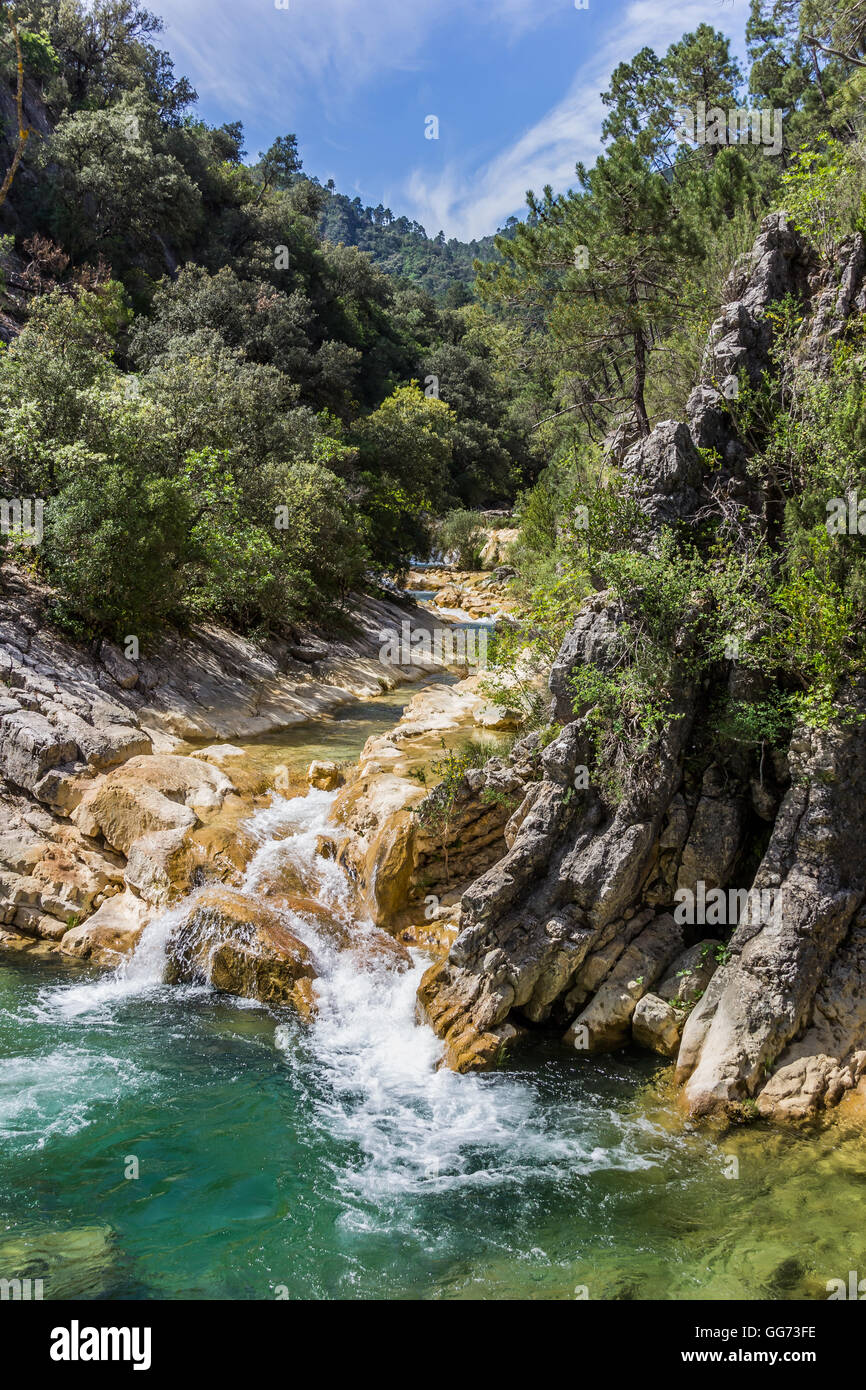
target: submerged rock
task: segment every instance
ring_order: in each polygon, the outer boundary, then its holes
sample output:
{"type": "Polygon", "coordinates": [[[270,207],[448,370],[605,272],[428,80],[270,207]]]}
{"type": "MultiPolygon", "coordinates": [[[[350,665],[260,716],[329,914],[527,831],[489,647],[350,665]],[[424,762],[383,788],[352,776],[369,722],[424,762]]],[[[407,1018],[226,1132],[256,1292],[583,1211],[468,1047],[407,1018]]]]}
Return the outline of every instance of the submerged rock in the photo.
{"type": "Polygon", "coordinates": [[[401,972],[411,968],[412,958],[405,946],[386,932],[367,922],[350,920],[336,914],[333,908],[302,894],[278,894],[268,898],[280,912],[297,917],[313,926],[317,940],[325,947],[344,953],[352,953],[359,968],[375,969],[383,965],[401,972]]]}
{"type": "Polygon", "coordinates": [[[115,1264],[114,1232],[107,1226],[81,1226],[59,1231],[51,1227],[31,1227],[0,1242],[0,1267],[5,1278],[31,1281],[29,1297],[55,1301],[101,1297],[110,1284],[115,1264]],[[34,1280],[42,1280],[39,1294],[34,1291],[34,1280]]]}

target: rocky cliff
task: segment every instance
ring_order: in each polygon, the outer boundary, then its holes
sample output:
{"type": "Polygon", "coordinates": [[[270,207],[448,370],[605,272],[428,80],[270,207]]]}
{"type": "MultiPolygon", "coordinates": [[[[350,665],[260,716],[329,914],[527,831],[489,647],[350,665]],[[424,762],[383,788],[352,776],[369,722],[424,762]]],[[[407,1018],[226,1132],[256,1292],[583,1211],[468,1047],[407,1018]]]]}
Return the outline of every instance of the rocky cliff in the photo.
{"type": "MultiPolygon", "coordinates": [[[[567,1044],[586,1054],[636,1041],[674,1059],[685,1106],[694,1116],[760,1113],[775,1120],[813,1115],[855,1087],[866,1064],[866,959],[864,807],[866,803],[866,736],[863,724],[849,718],[821,733],[797,727],[789,745],[762,756],[706,742],[700,714],[707,695],[684,659],[672,693],[672,716],[657,744],[651,775],[631,780],[617,799],[593,782],[593,744],[584,710],[575,711],[571,680],[583,663],[610,671],[624,658],[618,644],[624,605],[602,592],[580,610],[550,674],[551,717],[564,727],[545,749],[535,734],[516,746],[511,766],[523,796],[509,826],[506,853],[463,892],[457,937],[447,958],[430,968],[421,986],[418,1007],[444,1041],[446,1061],[460,1071],[494,1064],[507,1042],[529,1027],[557,1028],[567,1044]],[[720,907],[689,921],[679,909],[688,897],[720,907]],[[736,925],[725,945],[718,922],[736,925]]],[[[663,526],[695,526],[711,506],[766,535],[778,519],[747,467],[749,450],[726,403],[742,380],[756,384],[772,369],[773,304],[789,296],[801,315],[799,350],[816,372],[824,369],[831,346],[853,316],[866,312],[863,237],[850,239],[835,270],[824,269],[780,213],[767,218],[750,257],[737,267],[729,286],[730,297],[709,336],[701,382],[690,396],[686,421],[664,421],[622,460],[622,483],[645,515],[649,547],[663,526]]],[[[738,693],[754,678],[731,659],[713,677],[738,693]]],[[[863,690],[852,690],[847,702],[866,715],[863,690]]]]}

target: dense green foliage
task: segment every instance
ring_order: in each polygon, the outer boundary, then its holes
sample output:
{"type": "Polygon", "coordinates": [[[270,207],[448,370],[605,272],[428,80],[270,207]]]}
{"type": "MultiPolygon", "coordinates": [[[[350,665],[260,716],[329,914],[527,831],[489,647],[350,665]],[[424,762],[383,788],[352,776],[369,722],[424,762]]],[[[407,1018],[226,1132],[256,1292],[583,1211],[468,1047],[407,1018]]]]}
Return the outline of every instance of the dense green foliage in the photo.
{"type": "MultiPolygon", "coordinates": [[[[272,630],[330,616],[350,592],[383,571],[398,572],[429,546],[432,518],[452,506],[506,503],[531,465],[529,421],[500,359],[500,329],[468,304],[469,266],[478,246],[434,250],[452,260],[431,285],[447,302],[440,307],[418,282],[429,278],[334,223],[339,196],[304,176],[295,136],[282,136],[252,164],[246,164],[240,124],[211,128],[195,116],[195,95],[156,43],[162,24],[130,0],[24,0],[15,6],[26,53],[29,102],[41,102],[48,134],[32,133],[5,212],[17,255],[5,263],[31,298],[26,328],[0,358],[0,464],[4,496],[45,498],[45,542],[28,556],[61,591],[64,619],[81,632],[147,632],[167,621],[213,615],[248,630],[272,630]]],[[[16,50],[0,27],[0,81],[14,81],[16,50]]],[[[427,245],[421,229],[412,228],[408,240],[427,245]]]]}
{"type": "MultiPolygon", "coordinates": [[[[579,168],[576,190],[530,199],[530,219],[498,246],[502,262],[480,267],[481,292],[494,308],[520,322],[539,393],[548,391],[549,416],[540,426],[552,460],[535,485],[519,498],[520,537],[514,551],[523,619],[498,635],[489,690],[544,727],[547,707],[526,675],[526,643],[545,662],[552,660],[580,602],[602,588],[621,600],[623,616],[613,669],[583,665],[574,679],[574,702],[594,735],[598,777],[613,795],[652,764],[660,733],[682,714],[685,691],[701,692],[702,723],[723,746],[762,750],[783,743],[796,719],[820,726],[851,711],[849,696],[866,660],[866,495],[866,337],[855,313],[838,342],[826,377],[807,361],[797,306],[782,300],[768,312],[775,339],[770,368],[756,387],[743,380],[728,405],[747,449],[758,510],[706,508],[700,524],[651,540],[618,475],[625,449],[664,417],[685,418],[685,404],[702,368],[702,347],[735,260],[753,241],[765,213],[781,207],[814,248],[814,265],[832,278],[841,242],[866,226],[863,84],[866,5],[848,6],[843,35],[837,10],[822,0],[754,0],[747,34],[751,64],[747,86],[723,36],[703,24],[660,57],[647,48],[617,69],[606,94],[608,150],[591,170],[579,168]],[[772,103],[784,113],[782,147],[771,159],[754,143],[714,145],[676,139],[681,110],[701,101],[724,108],[772,103]]],[[[721,462],[707,450],[708,471],[721,462]]]]}
{"type": "MultiPolygon", "coordinates": [[[[622,599],[621,655],[614,672],[584,667],[573,689],[613,792],[653,749],[661,729],[679,714],[683,689],[700,689],[717,738],[747,750],[782,741],[796,717],[826,725],[863,664],[866,577],[866,341],[855,317],[836,344],[826,376],[805,363],[796,304],[781,301],[770,312],[776,342],[770,371],[727,401],[747,450],[757,510],[706,509],[699,524],[653,541],[619,480],[623,454],[662,418],[682,419],[729,276],[770,210],[782,208],[813,249],[815,272],[830,274],[841,242],[864,224],[866,7],[862,0],[753,0],[747,28],[748,71],[743,73],[725,35],[704,22],[660,55],[646,47],[615,70],[605,94],[604,153],[562,194],[545,187],[493,242],[463,246],[307,177],[292,134],[247,163],[240,124],[211,128],[195,115],[195,96],[157,44],[161,23],[129,0],[18,0],[31,103],[41,103],[45,132],[30,139],[3,212],[3,265],[30,300],[22,333],[0,355],[0,463],[4,496],[45,498],[45,538],[36,548],[7,543],[57,589],[57,616],[80,635],[156,632],[165,622],[214,617],[261,634],[331,619],[350,593],[439,544],[476,564],[481,541],[478,508],[516,503],[521,535],[512,555],[523,618],[497,637],[501,697],[543,723],[546,709],[520,660],[527,643],[549,662],[584,598],[602,588],[622,599]],[[777,146],[737,136],[719,144],[691,138],[683,116],[703,103],[726,111],[751,104],[782,113],[777,146]],[[740,694],[726,695],[731,662],[740,665],[740,694]],[[827,526],[831,508],[845,508],[845,528],[827,526]]],[[[0,79],[14,91],[15,49],[0,37],[0,79]]]]}
{"type": "Polygon", "coordinates": [[[446,556],[453,556],[458,568],[465,570],[478,570],[482,567],[481,552],[485,538],[484,519],[482,513],[461,509],[450,512],[443,520],[437,532],[438,549],[446,556]]]}

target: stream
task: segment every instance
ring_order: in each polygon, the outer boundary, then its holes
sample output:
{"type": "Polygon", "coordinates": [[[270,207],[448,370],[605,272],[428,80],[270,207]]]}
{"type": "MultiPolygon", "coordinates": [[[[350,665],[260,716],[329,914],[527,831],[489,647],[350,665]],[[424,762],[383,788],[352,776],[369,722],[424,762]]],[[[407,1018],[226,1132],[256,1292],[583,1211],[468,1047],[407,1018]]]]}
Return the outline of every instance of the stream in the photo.
{"type": "MultiPolygon", "coordinates": [[[[588,1060],[545,1040],[519,1052],[505,1069],[478,1077],[434,1069],[441,1045],[415,1018],[415,990],[430,959],[416,952],[414,969],[402,975],[336,951],[300,919],[294,925],[317,960],[318,1019],[306,1029],[285,1012],[198,988],[162,984],[170,912],[148,926],[132,959],[109,976],[70,960],[3,958],[0,968],[0,1275],[44,1278],[45,1298],[130,1299],[826,1298],[826,1280],[847,1277],[854,1250],[866,1276],[866,1184],[863,1143],[853,1122],[812,1137],[741,1128],[721,1138],[685,1127],[672,1105],[666,1066],[636,1051],[588,1060]]],[[[246,874],[245,891],[255,895],[257,875],[285,863],[301,875],[336,916],[352,914],[348,885],[337,863],[317,856],[317,839],[328,827],[333,794],[313,790],[303,796],[277,794],[249,822],[258,848],[246,874]]],[[[409,694],[351,706],[336,719],[261,741],[262,759],[300,767],[314,757],[355,758],[369,735],[392,727],[409,694]]]]}

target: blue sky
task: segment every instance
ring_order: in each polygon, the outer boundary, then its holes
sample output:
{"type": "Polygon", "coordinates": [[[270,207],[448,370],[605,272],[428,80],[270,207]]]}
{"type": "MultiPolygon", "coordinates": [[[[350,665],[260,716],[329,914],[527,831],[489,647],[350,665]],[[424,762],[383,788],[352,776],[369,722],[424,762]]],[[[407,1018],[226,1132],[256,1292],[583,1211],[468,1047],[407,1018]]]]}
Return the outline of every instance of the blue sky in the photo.
{"type": "Polygon", "coordinates": [[[332,177],[341,191],[419,219],[430,233],[467,238],[490,232],[524,207],[526,189],[550,183],[558,190],[572,185],[575,161],[595,159],[605,110],[599,98],[613,68],[647,43],[659,51],[703,21],[726,31],[740,53],[749,0],[589,0],[588,9],[577,10],[574,0],[288,0],[288,9],[277,8],[274,0],[150,0],[150,7],[167,22],[163,42],[199,93],[201,112],[209,122],[243,121],[249,157],[254,157],[279,134],[296,133],[306,170],[324,181],[332,177]],[[425,140],[425,117],[438,116],[439,140],[425,140]]]}

